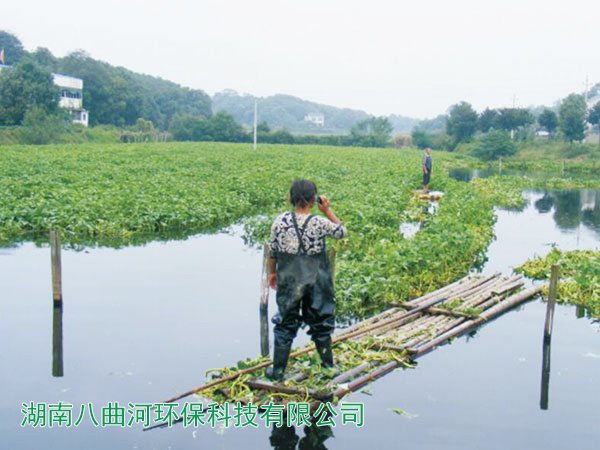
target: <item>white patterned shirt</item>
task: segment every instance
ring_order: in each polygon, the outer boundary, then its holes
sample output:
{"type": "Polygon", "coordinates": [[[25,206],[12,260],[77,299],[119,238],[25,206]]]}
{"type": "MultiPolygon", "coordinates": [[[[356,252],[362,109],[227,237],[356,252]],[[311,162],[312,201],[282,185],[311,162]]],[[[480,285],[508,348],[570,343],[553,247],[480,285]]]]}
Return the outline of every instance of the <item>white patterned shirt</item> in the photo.
{"type": "MultiPolygon", "coordinates": [[[[310,214],[296,213],[296,217],[298,228],[302,237],[302,242],[305,250],[308,255],[314,255],[322,252],[325,247],[325,238],[329,236],[335,239],[343,238],[347,233],[346,227],[342,224],[336,224],[324,217],[313,215],[305,229],[305,223],[310,214]]],[[[291,212],[287,212],[279,215],[272,224],[270,242],[269,246],[271,257],[276,257],[277,253],[300,254],[298,238],[294,227],[291,212]]]]}

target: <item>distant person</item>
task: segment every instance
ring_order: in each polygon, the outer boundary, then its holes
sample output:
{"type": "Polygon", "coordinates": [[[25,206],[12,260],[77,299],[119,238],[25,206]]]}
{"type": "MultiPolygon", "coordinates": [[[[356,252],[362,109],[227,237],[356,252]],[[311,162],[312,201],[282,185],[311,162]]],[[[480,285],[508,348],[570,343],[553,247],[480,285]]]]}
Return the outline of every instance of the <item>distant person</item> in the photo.
{"type": "Polygon", "coordinates": [[[423,172],[423,193],[428,193],[428,187],[432,170],[432,166],[431,149],[426,147],[422,162],[423,172]]]}
{"type": "Polygon", "coordinates": [[[266,376],[271,379],[280,381],[283,377],[292,343],[302,322],[308,323],[309,329],[308,333],[314,342],[324,368],[333,368],[333,359],[331,335],[335,326],[335,308],[334,289],[330,265],[325,246],[325,237],[342,238],[347,234],[345,227],[330,208],[329,200],[324,196],[317,196],[317,188],[314,182],[307,180],[295,180],[290,189],[290,199],[295,211],[280,214],[272,224],[269,248],[270,252],[268,280],[271,287],[277,290],[276,297],[279,313],[273,318],[274,328],[274,346],[273,367],[266,368],[266,376]],[[317,200],[319,209],[326,217],[314,216],[309,213],[317,200]]]}

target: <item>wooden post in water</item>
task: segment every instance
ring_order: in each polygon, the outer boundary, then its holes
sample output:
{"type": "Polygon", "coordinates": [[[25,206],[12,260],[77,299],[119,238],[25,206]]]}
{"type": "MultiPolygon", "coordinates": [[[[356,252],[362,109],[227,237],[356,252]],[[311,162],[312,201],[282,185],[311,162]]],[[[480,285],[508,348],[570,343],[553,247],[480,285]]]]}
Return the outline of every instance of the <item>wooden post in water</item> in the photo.
{"type": "Polygon", "coordinates": [[[552,266],[551,271],[549,290],[545,324],[544,335],[544,340],[550,340],[552,333],[554,311],[556,302],[557,294],[558,281],[559,271],[559,266],[555,264],[552,266]]]}
{"type": "Polygon", "coordinates": [[[269,249],[268,244],[264,244],[263,251],[263,258],[261,282],[261,291],[259,312],[260,314],[260,330],[261,352],[262,356],[269,356],[269,336],[268,313],[269,290],[268,275],[268,271],[269,249]]]}
{"type": "Polygon", "coordinates": [[[63,314],[62,307],[62,302],[55,302],[53,309],[53,326],[52,349],[52,377],[63,377],[63,344],[62,321],[63,314]]]}
{"type": "Polygon", "coordinates": [[[61,263],[61,248],[60,233],[57,231],[50,231],[51,258],[52,284],[53,299],[55,303],[62,303],[62,286],[61,263]]]}
{"type": "Polygon", "coordinates": [[[562,160],[561,173],[561,177],[564,177],[565,171],[565,162],[566,161],[562,160]]]}
{"type": "Polygon", "coordinates": [[[558,280],[559,272],[559,266],[555,264],[551,269],[550,283],[544,331],[543,348],[543,359],[541,385],[540,407],[543,411],[548,409],[549,397],[550,361],[551,355],[551,339],[553,324],[553,318],[557,295],[558,280]]]}

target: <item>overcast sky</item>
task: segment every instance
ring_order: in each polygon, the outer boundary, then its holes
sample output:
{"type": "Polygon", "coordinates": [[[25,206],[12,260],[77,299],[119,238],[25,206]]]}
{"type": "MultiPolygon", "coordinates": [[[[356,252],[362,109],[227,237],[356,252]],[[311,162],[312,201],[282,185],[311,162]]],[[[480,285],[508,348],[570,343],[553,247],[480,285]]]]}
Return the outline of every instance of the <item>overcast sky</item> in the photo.
{"type": "Polygon", "coordinates": [[[76,49],[83,49],[93,57],[140,72],[158,76],[213,94],[227,88],[262,96],[284,93],[327,104],[364,110],[376,115],[392,113],[422,118],[444,113],[449,106],[462,100],[470,102],[476,108],[511,106],[515,95],[517,106],[550,104],[572,92],[583,92],[586,76],[594,83],[600,81],[600,2],[575,0],[558,2],[531,0],[424,0],[402,1],[305,0],[297,1],[273,0],[107,0],[92,2],[64,0],[19,0],[4,3],[0,11],[0,28],[17,35],[29,51],[43,45],[60,57],[76,49]]]}

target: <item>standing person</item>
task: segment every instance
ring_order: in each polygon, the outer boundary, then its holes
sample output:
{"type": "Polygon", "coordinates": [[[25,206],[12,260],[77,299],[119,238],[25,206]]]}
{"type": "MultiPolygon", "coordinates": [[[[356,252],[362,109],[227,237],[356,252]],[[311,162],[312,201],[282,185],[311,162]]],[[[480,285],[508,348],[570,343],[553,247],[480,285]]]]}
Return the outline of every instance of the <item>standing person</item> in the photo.
{"type": "Polygon", "coordinates": [[[324,196],[317,196],[317,188],[314,182],[307,180],[295,180],[290,189],[290,199],[295,211],[281,214],[274,221],[271,228],[269,268],[269,285],[276,290],[276,299],[279,313],[274,317],[274,349],[273,366],[266,369],[266,377],[275,380],[282,380],[292,343],[303,320],[309,325],[308,333],[314,342],[324,368],[333,368],[333,355],[331,345],[331,335],[335,326],[335,306],[334,291],[331,270],[325,247],[325,237],[340,239],[346,235],[346,228],[330,208],[329,200],[324,196]],[[309,213],[317,200],[319,209],[326,217],[314,216],[309,213]]]}
{"type": "Polygon", "coordinates": [[[428,188],[432,167],[431,149],[426,147],[422,162],[423,172],[423,193],[428,193],[428,188]]]}

